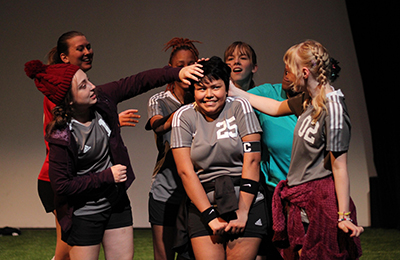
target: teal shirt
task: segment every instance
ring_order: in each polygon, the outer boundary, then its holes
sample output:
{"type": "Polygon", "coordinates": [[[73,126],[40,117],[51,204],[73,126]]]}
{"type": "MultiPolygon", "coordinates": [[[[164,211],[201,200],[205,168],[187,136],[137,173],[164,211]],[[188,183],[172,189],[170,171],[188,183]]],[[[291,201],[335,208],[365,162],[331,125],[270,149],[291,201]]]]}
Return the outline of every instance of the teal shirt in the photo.
{"type": "MultiPolygon", "coordinates": [[[[275,187],[281,180],[285,180],[288,172],[290,163],[293,139],[293,132],[298,118],[294,115],[278,117],[273,117],[255,110],[261,126],[263,130],[262,139],[262,149],[261,170],[265,177],[267,184],[275,187]]],[[[260,85],[249,90],[248,92],[256,95],[266,97],[280,101],[283,101],[287,99],[285,91],[282,88],[281,84],[267,84],[260,85]]]]}

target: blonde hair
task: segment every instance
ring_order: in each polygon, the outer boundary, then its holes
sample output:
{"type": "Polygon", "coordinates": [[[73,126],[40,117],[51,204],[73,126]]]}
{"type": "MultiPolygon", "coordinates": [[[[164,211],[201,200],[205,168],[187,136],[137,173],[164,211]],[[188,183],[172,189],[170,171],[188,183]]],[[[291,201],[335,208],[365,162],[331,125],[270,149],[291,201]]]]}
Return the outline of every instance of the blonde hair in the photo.
{"type": "MultiPolygon", "coordinates": [[[[326,109],[325,102],[326,104],[326,87],[330,87],[330,57],[328,52],[322,44],[313,40],[307,40],[293,46],[285,53],[283,60],[291,72],[295,75],[294,90],[299,92],[298,83],[302,77],[302,68],[304,67],[308,68],[310,72],[316,79],[321,90],[318,95],[314,99],[313,104],[314,108],[313,117],[313,121],[316,122],[321,115],[322,111],[326,109]]],[[[305,100],[303,105],[305,109],[311,103],[311,96],[305,100]]]]}

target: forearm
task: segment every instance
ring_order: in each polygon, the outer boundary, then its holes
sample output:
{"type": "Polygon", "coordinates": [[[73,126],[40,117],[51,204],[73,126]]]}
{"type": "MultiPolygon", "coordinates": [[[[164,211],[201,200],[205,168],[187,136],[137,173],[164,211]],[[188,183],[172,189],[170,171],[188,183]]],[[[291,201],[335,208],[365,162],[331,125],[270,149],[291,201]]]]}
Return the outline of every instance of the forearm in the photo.
{"type": "Polygon", "coordinates": [[[179,80],[179,76],[180,68],[173,68],[169,66],[165,66],[164,68],[153,69],[144,71],[134,75],[112,82],[102,85],[95,87],[103,92],[117,104],[118,103],[141,94],[151,89],[165,85],[167,83],[179,80]]]}
{"type": "Polygon", "coordinates": [[[97,173],[89,173],[82,176],[76,176],[71,156],[70,157],[66,147],[59,146],[50,144],[49,159],[49,176],[53,190],[59,195],[66,196],[71,196],[83,194],[90,192],[92,190],[101,188],[102,185],[114,183],[114,179],[110,168],[97,173]]]}
{"type": "MultiPolygon", "coordinates": [[[[259,151],[253,150],[250,152],[245,152],[243,158],[242,179],[247,179],[255,182],[258,184],[260,176],[260,168],[261,152],[259,151]]],[[[255,196],[257,195],[258,189],[256,189],[251,193],[240,191],[239,198],[239,210],[248,213],[255,196]]],[[[260,141],[260,134],[252,134],[242,138],[243,142],[254,142],[256,143],[260,141]]],[[[258,188],[258,185],[252,184],[248,184],[249,185],[254,185],[258,188]]]]}
{"type": "Polygon", "coordinates": [[[156,134],[163,134],[171,130],[171,128],[173,116],[174,113],[173,113],[163,117],[160,115],[153,116],[150,120],[150,124],[153,130],[156,134]]]}
{"type": "Polygon", "coordinates": [[[230,85],[229,96],[236,96],[244,98],[248,100],[252,106],[252,107],[265,114],[273,116],[281,116],[286,115],[292,113],[288,105],[286,100],[284,101],[279,101],[265,97],[255,95],[244,91],[238,88],[233,85],[230,85]]]}
{"type": "Polygon", "coordinates": [[[188,196],[192,202],[201,213],[210,207],[211,207],[211,205],[206,194],[204,189],[200,182],[200,181],[195,173],[194,174],[186,173],[182,173],[180,174],[179,174],[182,180],[183,185],[188,196]]]}
{"type": "Polygon", "coordinates": [[[177,148],[172,150],[173,154],[176,164],[178,173],[182,181],[182,183],[188,196],[193,203],[200,212],[202,212],[212,206],[211,205],[203,187],[197,175],[194,170],[192,162],[190,158],[190,147],[185,147],[183,148],[177,148]]]}
{"type": "Polygon", "coordinates": [[[350,196],[350,183],[347,168],[347,152],[339,155],[331,153],[332,169],[334,177],[335,189],[338,202],[338,211],[343,213],[344,212],[349,212],[350,196]]]}

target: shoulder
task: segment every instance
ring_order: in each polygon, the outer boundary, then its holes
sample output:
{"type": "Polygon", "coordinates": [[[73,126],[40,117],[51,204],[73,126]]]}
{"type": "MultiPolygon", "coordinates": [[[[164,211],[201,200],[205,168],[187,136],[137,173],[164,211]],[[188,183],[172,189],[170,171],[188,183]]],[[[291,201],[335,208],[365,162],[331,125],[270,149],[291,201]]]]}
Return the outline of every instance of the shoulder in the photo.
{"type": "Polygon", "coordinates": [[[281,84],[274,84],[266,83],[257,86],[247,91],[249,92],[249,93],[261,96],[269,97],[274,96],[275,93],[280,93],[281,88],[281,84]]]}
{"type": "Polygon", "coordinates": [[[196,110],[194,108],[195,104],[193,103],[189,104],[188,104],[181,107],[175,112],[173,120],[183,118],[194,116],[196,114],[196,110]]]}
{"type": "Polygon", "coordinates": [[[151,96],[149,100],[154,101],[160,100],[161,99],[165,99],[165,98],[170,96],[171,92],[169,91],[162,91],[158,93],[157,93],[152,96],[151,96]]]}
{"type": "Polygon", "coordinates": [[[71,133],[69,129],[69,126],[68,126],[63,129],[56,129],[52,131],[49,135],[46,135],[46,141],[48,141],[50,143],[58,144],[63,145],[67,145],[70,143],[71,139],[71,133]]]}
{"type": "Polygon", "coordinates": [[[154,104],[159,104],[159,102],[164,102],[162,101],[171,98],[171,92],[169,91],[163,91],[158,93],[157,93],[150,97],[148,102],[149,106],[156,105],[154,104]]]}
{"type": "Polygon", "coordinates": [[[226,102],[227,104],[231,104],[232,109],[233,108],[237,108],[241,109],[244,113],[249,113],[254,111],[250,103],[247,99],[240,97],[227,97],[226,102]]]}
{"type": "Polygon", "coordinates": [[[292,112],[298,117],[304,112],[303,105],[303,104],[307,97],[307,93],[304,92],[288,99],[288,105],[292,112]]]}
{"type": "Polygon", "coordinates": [[[327,109],[329,114],[339,114],[344,112],[348,112],[346,110],[346,107],[344,101],[344,95],[340,89],[339,89],[326,94],[327,102],[327,109]]]}

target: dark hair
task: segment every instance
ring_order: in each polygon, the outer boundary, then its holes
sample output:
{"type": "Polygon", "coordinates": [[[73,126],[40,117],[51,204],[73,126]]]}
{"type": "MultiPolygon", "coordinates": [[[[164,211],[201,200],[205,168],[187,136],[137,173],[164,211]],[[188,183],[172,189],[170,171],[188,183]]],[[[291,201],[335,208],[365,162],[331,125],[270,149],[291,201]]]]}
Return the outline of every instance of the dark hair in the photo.
{"type": "Polygon", "coordinates": [[[70,31],[65,33],[60,36],[57,42],[57,46],[53,47],[49,52],[47,55],[48,59],[48,63],[49,65],[54,64],[58,64],[63,63],[60,56],[63,53],[67,55],[69,54],[68,51],[69,46],[68,41],[69,40],[74,37],[79,36],[86,36],[82,33],[77,31],[70,31]]]}
{"type": "Polygon", "coordinates": [[[70,88],[66,94],[64,99],[62,103],[59,105],[53,108],[52,112],[53,118],[53,120],[49,122],[47,126],[46,127],[46,135],[50,135],[52,131],[56,130],[60,130],[64,129],[71,120],[73,116],[73,111],[70,104],[73,100],[72,92],[70,88]]]}
{"type": "Polygon", "coordinates": [[[205,79],[210,81],[222,79],[225,84],[226,91],[228,92],[229,88],[229,84],[231,69],[222,59],[216,56],[214,56],[209,59],[198,62],[198,63],[202,65],[203,75],[205,75],[201,78],[200,78],[198,82],[191,82],[190,89],[190,90],[194,95],[194,84],[198,84],[204,81],[205,79]]]}
{"type": "Polygon", "coordinates": [[[331,57],[330,59],[329,68],[329,77],[330,82],[334,82],[339,76],[339,72],[341,71],[341,67],[338,65],[339,63],[338,61],[331,57]]]}
{"type": "Polygon", "coordinates": [[[193,43],[195,42],[198,43],[202,43],[196,40],[192,40],[185,38],[173,37],[169,42],[165,44],[165,46],[163,50],[166,51],[170,48],[172,48],[172,50],[170,56],[169,63],[171,63],[173,57],[177,51],[182,50],[189,50],[193,55],[195,59],[196,60],[197,60],[199,56],[199,52],[193,43]]]}
{"type": "MultiPolygon", "coordinates": [[[[177,51],[183,50],[187,50],[191,52],[193,54],[195,61],[197,61],[199,57],[199,52],[193,43],[195,42],[198,43],[202,43],[196,40],[191,40],[187,38],[183,38],[175,37],[170,40],[170,41],[166,43],[164,48],[162,50],[166,51],[170,48],[172,49],[169,60],[169,64],[172,64],[172,60],[175,55],[177,51]]],[[[167,85],[166,90],[167,91],[173,91],[174,85],[173,81],[167,85]]]]}

